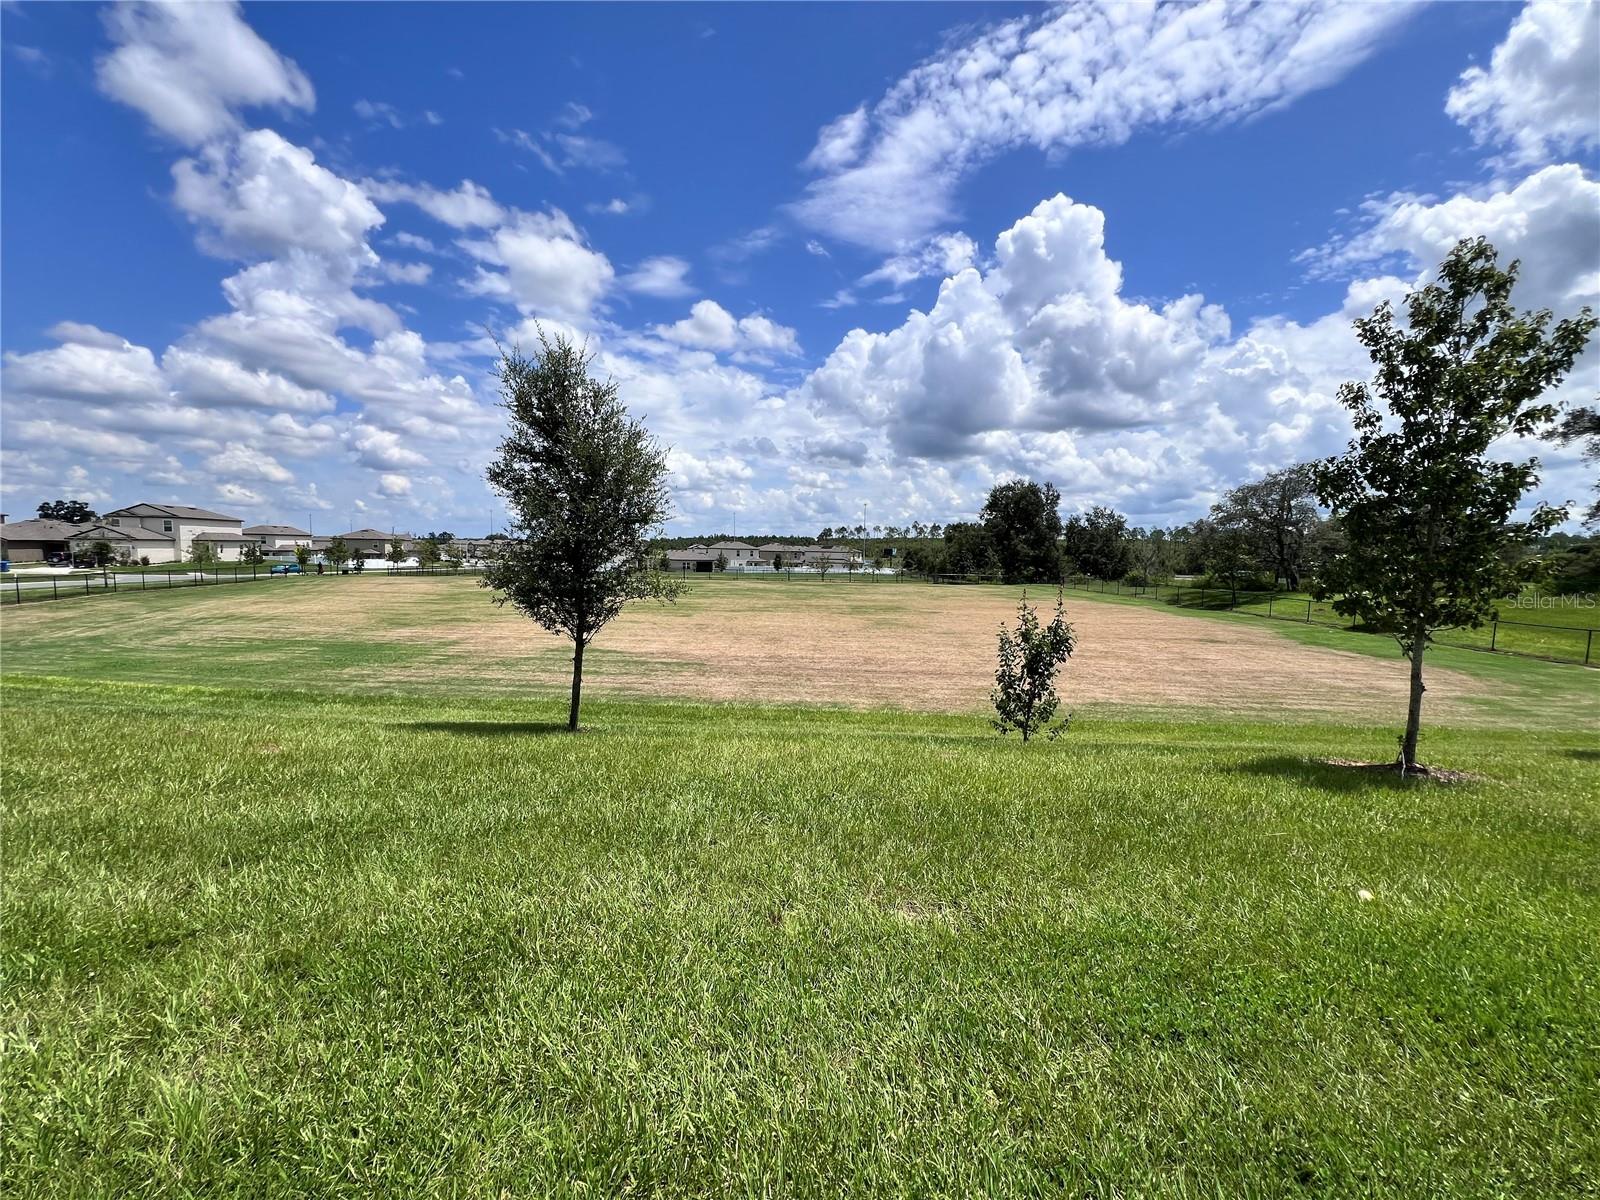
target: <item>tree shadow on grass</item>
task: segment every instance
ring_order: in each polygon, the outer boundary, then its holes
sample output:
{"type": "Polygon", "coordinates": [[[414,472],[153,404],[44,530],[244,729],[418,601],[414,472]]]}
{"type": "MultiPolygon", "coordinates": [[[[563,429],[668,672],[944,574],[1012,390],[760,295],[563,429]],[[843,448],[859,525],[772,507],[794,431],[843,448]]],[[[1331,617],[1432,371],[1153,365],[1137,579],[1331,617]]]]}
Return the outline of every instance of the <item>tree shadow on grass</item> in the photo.
{"type": "Polygon", "coordinates": [[[1357,792],[1377,787],[1392,790],[1405,790],[1428,781],[1422,778],[1404,778],[1395,770],[1377,770],[1364,766],[1341,765],[1312,758],[1280,755],[1260,757],[1240,764],[1233,769],[1237,772],[1340,792],[1357,792]]]}
{"type": "Polygon", "coordinates": [[[1584,748],[1572,749],[1567,752],[1569,756],[1580,761],[1600,762],[1600,750],[1584,748]]]}
{"type": "Polygon", "coordinates": [[[436,721],[421,721],[417,722],[400,723],[398,727],[423,732],[487,737],[506,736],[538,736],[554,734],[564,734],[568,731],[566,722],[436,721]]]}

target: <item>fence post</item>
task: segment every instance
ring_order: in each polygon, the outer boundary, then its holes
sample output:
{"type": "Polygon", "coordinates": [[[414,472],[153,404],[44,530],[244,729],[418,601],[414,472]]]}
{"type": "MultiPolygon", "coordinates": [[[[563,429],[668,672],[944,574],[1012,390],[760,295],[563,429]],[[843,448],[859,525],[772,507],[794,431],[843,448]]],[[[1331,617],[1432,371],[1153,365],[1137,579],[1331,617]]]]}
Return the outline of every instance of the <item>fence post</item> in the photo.
{"type": "Polygon", "coordinates": [[[83,577],[85,596],[89,595],[90,591],[87,574],[83,577]]]}
{"type": "Polygon", "coordinates": [[[52,577],[52,585],[53,599],[59,599],[58,580],[54,577],[52,577]]]}
{"type": "Polygon", "coordinates": [[[1269,594],[1269,603],[1268,618],[1272,617],[1273,611],[1274,597],[1269,594]]]}
{"type": "Polygon", "coordinates": [[[22,602],[20,584],[20,578],[15,576],[13,580],[15,592],[15,601],[18,605],[22,602]]]}
{"type": "Polygon", "coordinates": [[[1497,613],[1492,619],[1491,624],[1491,643],[1490,648],[1492,652],[1496,647],[1498,625],[1499,621],[1497,613]]]}
{"type": "Polygon", "coordinates": [[[1594,628],[1589,628],[1587,632],[1586,646],[1583,665],[1588,666],[1590,662],[1593,642],[1594,628]]]}
{"type": "Polygon", "coordinates": [[[1313,601],[1309,599],[1306,602],[1307,608],[1306,623],[1311,623],[1312,619],[1312,611],[1313,601]]]}

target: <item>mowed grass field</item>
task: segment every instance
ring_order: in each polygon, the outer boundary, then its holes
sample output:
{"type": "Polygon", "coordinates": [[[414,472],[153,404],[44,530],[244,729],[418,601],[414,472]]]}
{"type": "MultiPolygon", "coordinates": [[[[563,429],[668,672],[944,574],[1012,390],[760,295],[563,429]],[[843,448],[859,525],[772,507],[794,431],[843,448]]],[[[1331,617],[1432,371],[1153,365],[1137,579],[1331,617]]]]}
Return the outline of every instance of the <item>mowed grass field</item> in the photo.
{"type": "Polygon", "coordinates": [[[1069,599],[1084,647],[1065,677],[1075,726],[1053,744],[998,740],[982,721],[994,626],[1016,598],[1006,589],[709,582],[676,608],[637,611],[602,638],[583,735],[558,733],[565,653],[461,579],[335,579],[41,605],[0,615],[4,774],[4,1054],[0,1064],[0,1173],[7,1195],[1594,1195],[1600,1184],[1600,788],[1593,671],[1442,652],[1428,757],[1476,776],[1458,785],[1409,784],[1327,763],[1391,756],[1400,709],[1381,681],[1405,671],[1375,638],[1069,599]]]}

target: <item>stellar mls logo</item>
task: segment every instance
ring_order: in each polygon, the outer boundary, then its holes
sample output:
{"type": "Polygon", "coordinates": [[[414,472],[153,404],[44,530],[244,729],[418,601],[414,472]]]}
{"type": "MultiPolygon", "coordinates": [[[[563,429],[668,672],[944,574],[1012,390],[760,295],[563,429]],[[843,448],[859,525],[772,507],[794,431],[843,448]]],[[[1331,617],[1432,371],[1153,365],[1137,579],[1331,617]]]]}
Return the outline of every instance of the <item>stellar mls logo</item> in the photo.
{"type": "Polygon", "coordinates": [[[1520,596],[1506,602],[1506,606],[1510,608],[1528,610],[1583,609],[1594,609],[1600,606],[1600,601],[1592,594],[1574,593],[1576,594],[1520,596]]]}

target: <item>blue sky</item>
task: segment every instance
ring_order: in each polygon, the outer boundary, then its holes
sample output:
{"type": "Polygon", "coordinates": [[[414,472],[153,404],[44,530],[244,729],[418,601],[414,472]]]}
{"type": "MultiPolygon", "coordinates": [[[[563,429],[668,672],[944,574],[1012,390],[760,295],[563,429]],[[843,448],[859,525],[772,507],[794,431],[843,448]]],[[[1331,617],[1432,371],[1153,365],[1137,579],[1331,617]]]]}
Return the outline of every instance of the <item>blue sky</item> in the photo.
{"type": "MultiPolygon", "coordinates": [[[[1525,262],[1523,301],[1569,311],[1600,296],[1600,13],[1593,4],[1346,6],[1281,3],[1258,8],[951,5],[6,5],[4,35],[3,505],[16,517],[48,498],[183,500],[265,520],[479,532],[492,517],[482,473],[500,432],[485,328],[526,341],[537,324],[586,337],[633,407],[671,447],[678,531],[810,532],[847,518],[892,523],[969,518],[993,482],[1016,473],[1054,480],[1072,509],[1107,502],[1150,524],[1200,516],[1221,489],[1274,466],[1335,451],[1349,434],[1333,391],[1366,368],[1348,322],[1421,277],[1456,238],[1482,232],[1525,262]]],[[[1546,459],[1545,499],[1580,499],[1588,482],[1572,451],[1511,444],[1546,459]]],[[[1566,390],[1592,396],[1598,371],[1592,351],[1566,390]]]]}

